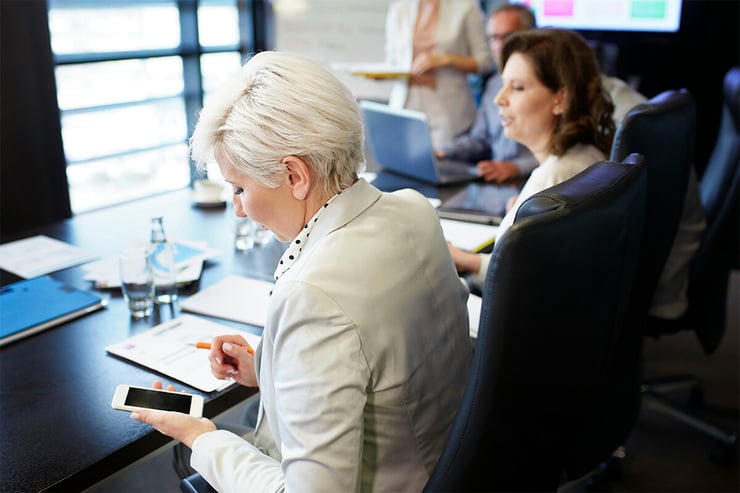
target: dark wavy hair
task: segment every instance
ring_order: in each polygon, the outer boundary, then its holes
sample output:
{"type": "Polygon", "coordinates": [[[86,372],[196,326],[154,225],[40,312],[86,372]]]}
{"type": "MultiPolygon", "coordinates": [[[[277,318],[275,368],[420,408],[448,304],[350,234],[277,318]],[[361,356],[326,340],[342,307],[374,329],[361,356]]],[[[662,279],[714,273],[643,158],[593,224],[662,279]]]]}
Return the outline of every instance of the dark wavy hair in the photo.
{"type": "Polygon", "coordinates": [[[550,152],[561,157],[568,149],[579,143],[593,145],[609,156],[616,125],[612,118],[614,106],[608,93],[602,85],[600,70],[594,53],[582,36],[568,29],[543,28],[512,34],[506,41],[502,49],[502,68],[513,53],[520,53],[532,62],[537,80],[554,92],[565,87],[567,98],[564,111],[558,118],[550,143],[550,152]]]}

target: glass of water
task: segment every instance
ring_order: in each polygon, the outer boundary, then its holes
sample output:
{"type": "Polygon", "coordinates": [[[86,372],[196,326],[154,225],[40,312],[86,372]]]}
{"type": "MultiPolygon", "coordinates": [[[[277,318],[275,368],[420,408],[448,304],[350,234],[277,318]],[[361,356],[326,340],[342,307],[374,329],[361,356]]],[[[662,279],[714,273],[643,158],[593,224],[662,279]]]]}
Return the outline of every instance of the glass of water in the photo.
{"type": "Polygon", "coordinates": [[[266,229],[248,217],[236,217],[235,224],[235,249],[238,251],[245,251],[254,247],[265,246],[274,238],[272,232],[266,229]]]}
{"type": "Polygon", "coordinates": [[[131,316],[136,319],[148,317],[153,312],[154,298],[154,280],[149,251],[149,243],[135,243],[126,247],[119,255],[119,265],[122,291],[128,305],[131,316]]]}

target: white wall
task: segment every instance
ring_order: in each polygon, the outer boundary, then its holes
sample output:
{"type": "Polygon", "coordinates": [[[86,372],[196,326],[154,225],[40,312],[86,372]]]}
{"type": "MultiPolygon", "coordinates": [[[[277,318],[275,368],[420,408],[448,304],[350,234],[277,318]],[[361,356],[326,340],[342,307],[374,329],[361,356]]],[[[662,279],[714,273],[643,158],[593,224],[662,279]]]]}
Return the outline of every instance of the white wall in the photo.
{"type": "MultiPolygon", "coordinates": [[[[392,0],[273,0],[273,7],[275,22],[275,49],[303,54],[327,65],[333,63],[382,62],[384,58],[385,20],[387,8],[392,0]]],[[[350,87],[358,98],[386,100],[389,92],[389,83],[370,80],[337,71],[337,76],[350,87]]]]}

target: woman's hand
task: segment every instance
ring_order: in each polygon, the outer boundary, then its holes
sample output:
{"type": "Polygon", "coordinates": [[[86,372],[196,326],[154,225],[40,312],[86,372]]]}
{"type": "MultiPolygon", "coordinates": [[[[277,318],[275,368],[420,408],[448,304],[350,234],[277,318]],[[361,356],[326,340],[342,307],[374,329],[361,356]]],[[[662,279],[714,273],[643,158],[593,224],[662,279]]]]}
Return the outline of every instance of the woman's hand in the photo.
{"type": "MultiPolygon", "coordinates": [[[[132,411],[130,418],[149,424],[161,433],[172,438],[180,441],[190,448],[197,437],[204,433],[216,430],[215,424],[206,418],[196,418],[186,414],[172,411],[144,410],[132,411]]],[[[163,389],[162,382],[156,380],[151,387],[158,389],[163,389]]],[[[167,390],[171,391],[175,390],[174,386],[168,385],[167,390]]]]}
{"type": "Polygon", "coordinates": [[[458,273],[471,273],[476,274],[480,271],[481,262],[479,254],[463,250],[453,246],[452,244],[448,243],[448,247],[456,267],[458,273]]]}
{"type": "Polygon", "coordinates": [[[477,73],[477,62],[475,58],[461,55],[446,54],[442,54],[430,52],[425,52],[418,55],[412,62],[412,74],[416,75],[420,75],[437,68],[450,68],[465,73],[477,73]]]}
{"type": "Polygon", "coordinates": [[[449,57],[446,55],[437,54],[426,52],[416,57],[413,61],[412,66],[412,73],[415,75],[420,75],[434,69],[448,65],[449,61],[449,57]]]}
{"type": "Polygon", "coordinates": [[[212,342],[209,357],[212,373],[216,378],[223,379],[233,378],[234,380],[242,385],[250,387],[257,387],[258,383],[256,378],[253,351],[247,342],[243,337],[236,335],[226,335],[215,337],[212,342]]]}

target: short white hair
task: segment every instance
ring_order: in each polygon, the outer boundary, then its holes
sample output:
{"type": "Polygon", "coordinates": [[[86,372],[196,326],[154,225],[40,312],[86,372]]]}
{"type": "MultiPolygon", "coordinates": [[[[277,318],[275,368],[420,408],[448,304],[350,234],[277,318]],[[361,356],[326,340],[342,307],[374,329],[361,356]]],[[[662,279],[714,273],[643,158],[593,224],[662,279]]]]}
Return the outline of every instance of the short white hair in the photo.
{"type": "Polygon", "coordinates": [[[225,156],[233,166],[271,189],[277,187],[286,168],[280,162],[287,155],[299,156],[308,163],[326,194],[332,195],[350,186],[365,167],[363,143],[364,137],[362,116],[355,97],[330,71],[319,64],[302,57],[284,52],[266,51],[254,55],[211,97],[201,111],[198,122],[190,141],[191,157],[201,168],[218,156],[225,156]]]}

